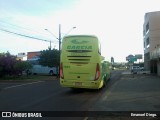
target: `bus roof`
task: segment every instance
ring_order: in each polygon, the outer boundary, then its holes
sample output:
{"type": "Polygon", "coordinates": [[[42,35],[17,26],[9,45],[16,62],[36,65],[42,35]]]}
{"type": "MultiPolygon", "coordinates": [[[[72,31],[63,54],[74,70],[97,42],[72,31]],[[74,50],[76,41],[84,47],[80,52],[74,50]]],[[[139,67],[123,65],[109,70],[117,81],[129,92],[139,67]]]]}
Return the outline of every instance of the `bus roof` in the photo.
{"type": "Polygon", "coordinates": [[[68,36],[64,36],[64,38],[75,37],[93,37],[98,39],[98,37],[94,35],[66,35],[68,36]]]}

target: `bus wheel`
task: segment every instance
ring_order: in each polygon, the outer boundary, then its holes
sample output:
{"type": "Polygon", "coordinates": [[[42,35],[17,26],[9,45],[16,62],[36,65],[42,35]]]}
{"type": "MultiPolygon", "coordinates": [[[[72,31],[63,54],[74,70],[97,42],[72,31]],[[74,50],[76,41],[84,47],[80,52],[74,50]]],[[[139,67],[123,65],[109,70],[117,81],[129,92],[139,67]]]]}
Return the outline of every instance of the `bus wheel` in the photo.
{"type": "Polygon", "coordinates": [[[102,89],[103,88],[106,86],[106,77],[104,77],[102,89]]]}

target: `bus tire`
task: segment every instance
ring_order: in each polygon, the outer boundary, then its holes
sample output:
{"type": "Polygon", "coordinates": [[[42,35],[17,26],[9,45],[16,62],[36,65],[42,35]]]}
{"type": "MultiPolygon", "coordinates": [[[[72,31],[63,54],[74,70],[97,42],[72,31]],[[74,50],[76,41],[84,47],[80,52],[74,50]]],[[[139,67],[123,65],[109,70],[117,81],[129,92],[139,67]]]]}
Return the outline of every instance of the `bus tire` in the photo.
{"type": "Polygon", "coordinates": [[[103,88],[106,86],[106,82],[107,80],[106,76],[104,76],[103,83],[102,89],[103,88]]]}
{"type": "Polygon", "coordinates": [[[106,86],[106,82],[104,80],[103,82],[103,88],[107,87],[106,86]]]}

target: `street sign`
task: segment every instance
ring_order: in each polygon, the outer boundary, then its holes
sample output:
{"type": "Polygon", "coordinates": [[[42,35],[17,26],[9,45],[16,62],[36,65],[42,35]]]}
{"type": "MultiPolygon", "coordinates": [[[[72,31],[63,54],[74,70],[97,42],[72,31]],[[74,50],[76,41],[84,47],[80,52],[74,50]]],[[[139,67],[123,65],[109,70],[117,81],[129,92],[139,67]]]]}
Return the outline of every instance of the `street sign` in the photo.
{"type": "MultiPolygon", "coordinates": [[[[137,57],[132,55],[133,54],[129,55],[126,57],[126,61],[128,61],[130,63],[135,63],[133,62],[137,61],[137,57]]],[[[142,57],[140,56],[139,54],[138,58],[142,57]]]]}
{"type": "Polygon", "coordinates": [[[130,58],[130,60],[128,61],[133,62],[137,61],[137,59],[134,55],[134,57],[130,58]]]}
{"type": "Polygon", "coordinates": [[[142,54],[138,54],[134,56],[137,58],[138,59],[142,59],[142,54]]]}
{"type": "Polygon", "coordinates": [[[130,61],[131,58],[135,56],[132,55],[128,55],[126,58],[126,61],[130,61]]]}

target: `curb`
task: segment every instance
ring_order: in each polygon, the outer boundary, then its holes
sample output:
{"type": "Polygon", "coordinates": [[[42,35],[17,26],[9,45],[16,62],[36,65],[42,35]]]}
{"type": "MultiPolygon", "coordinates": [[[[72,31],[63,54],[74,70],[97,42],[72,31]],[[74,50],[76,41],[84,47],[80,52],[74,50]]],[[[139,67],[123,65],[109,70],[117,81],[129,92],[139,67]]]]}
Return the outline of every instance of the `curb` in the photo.
{"type": "Polygon", "coordinates": [[[27,82],[40,81],[46,81],[59,80],[59,78],[53,78],[55,77],[48,79],[31,79],[17,80],[0,80],[0,84],[2,82],[27,82]]]}

